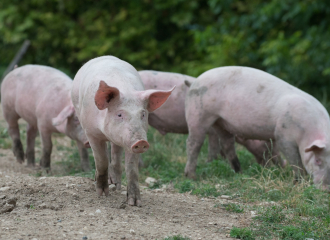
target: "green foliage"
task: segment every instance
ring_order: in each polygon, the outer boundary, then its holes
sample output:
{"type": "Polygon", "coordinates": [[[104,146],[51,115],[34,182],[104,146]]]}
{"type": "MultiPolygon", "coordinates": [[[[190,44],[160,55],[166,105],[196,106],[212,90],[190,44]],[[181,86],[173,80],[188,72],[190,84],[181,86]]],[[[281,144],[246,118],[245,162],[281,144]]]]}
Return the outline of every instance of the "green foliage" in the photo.
{"type": "Polygon", "coordinates": [[[241,228],[233,227],[230,232],[230,236],[234,238],[236,238],[244,240],[253,240],[256,238],[254,238],[251,230],[247,228],[241,228]]]}
{"type": "Polygon", "coordinates": [[[212,68],[228,65],[237,65],[255,67],[269,72],[312,94],[328,107],[328,100],[330,68],[330,59],[328,55],[330,47],[330,6],[327,0],[271,0],[267,1],[257,0],[244,1],[220,0],[163,1],[159,0],[119,1],[91,1],[85,0],[81,1],[11,0],[1,0],[0,8],[0,75],[5,69],[24,40],[31,39],[31,46],[20,64],[34,63],[53,66],[67,73],[73,77],[81,65],[92,58],[103,55],[114,55],[129,62],[138,69],[150,69],[179,72],[196,76],[212,68]]]}

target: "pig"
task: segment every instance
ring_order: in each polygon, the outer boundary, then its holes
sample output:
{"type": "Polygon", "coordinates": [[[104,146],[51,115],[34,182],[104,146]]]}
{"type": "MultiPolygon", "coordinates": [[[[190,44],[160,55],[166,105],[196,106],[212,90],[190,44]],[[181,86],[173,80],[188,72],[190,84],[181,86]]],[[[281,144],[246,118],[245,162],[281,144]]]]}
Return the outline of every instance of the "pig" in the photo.
{"type": "Polygon", "coordinates": [[[31,167],[35,166],[35,139],[39,131],[41,137],[43,149],[42,157],[40,161],[40,166],[44,168],[50,169],[52,146],[51,135],[53,132],[62,133],[76,141],[79,151],[81,159],[81,166],[84,171],[89,171],[90,169],[88,154],[86,147],[89,147],[89,143],[76,115],[70,96],[72,84],[72,80],[64,73],[54,68],[40,65],[26,65],[15,69],[6,76],[3,81],[1,87],[1,101],[4,118],[7,121],[9,134],[13,142],[13,151],[16,158],[19,163],[23,163],[25,158],[23,147],[21,142],[18,121],[21,118],[27,122],[27,147],[26,152],[27,166],[31,167]]]}
{"type": "Polygon", "coordinates": [[[139,74],[132,65],[113,56],[102,56],[89,61],[79,69],[74,79],[71,97],[78,116],[89,140],[93,153],[95,161],[96,169],[95,177],[96,181],[96,190],[98,195],[109,195],[108,177],[111,184],[115,184],[117,189],[121,190],[121,156],[124,148],[125,152],[125,168],[127,180],[127,201],[129,205],[141,206],[141,202],[138,179],[138,165],[140,154],[148,150],[149,144],[147,140],[148,114],[158,108],[167,100],[174,88],[170,90],[144,90],[139,74]],[[107,141],[111,142],[111,162],[109,166],[108,162],[108,155],[106,145],[107,141]]]}
{"type": "Polygon", "coordinates": [[[240,171],[240,165],[234,148],[235,136],[245,139],[256,139],[265,140],[272,139],[291,165],[297,178],[306,172],[312,175],[315,184],[321,188],[328,189],[330,181],[330,141],[330,133],[329,114],[320,102],[310,95],[278,78],[260,70],[247,67],[230,66],[216,68],[208,71],[199,76],[192,84],[187,94],[185,105],[185,110],[189,133],[187,141],[187,150],[188,158],[185,170],[186,177],[194,178],[198,154],[208,129],[213,126],[220,137],[224,152],[236,172],[240,171]]]}
{"type": "MultiPolygon", "coordinates": [[[[148,70],[138,71],[145,88],[146,89],[167,89],[174,85],[177,86],[169,98],[163,106],[150,114],[148,120],[150,125],[159,131],[163,136],[167,133],[171,133],[188,134],[188,127],[185,116],[185,100],[189,87],[196,78],[182,74],[148,70]]],[[[274,147],[271,149],[269,142],[254,140],[249,140],[240,138],[236,138],[236,142],[246,147],[255,157],[258,163],[264,166],[266,163],[264,155],[268,157],[268,152],[271,151],[272,159],[277,165],[277,160],[281,162],[281,166],[285,166],[285,161],[279,158],[279,154],[274,147]],[[269,149],[266,147],[268,143],[269,149]]],[[[222,151],[220,151],[219,138],[215,130],[211,127],[208,131],[209,142],[208,151],[209,152],[207,162],[210,162],[217,158],[220,153],[224,157],[225,157],[222,151]]]]}

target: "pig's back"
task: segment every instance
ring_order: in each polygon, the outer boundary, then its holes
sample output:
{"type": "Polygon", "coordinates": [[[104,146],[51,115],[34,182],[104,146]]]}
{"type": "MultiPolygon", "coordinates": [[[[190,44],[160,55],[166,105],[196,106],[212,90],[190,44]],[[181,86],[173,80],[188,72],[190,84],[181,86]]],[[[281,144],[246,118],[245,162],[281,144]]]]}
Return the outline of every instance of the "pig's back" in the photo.
{"type": "Polygon", "coordinates": [[[203,107],[205,111],[219,115],[227,129],[234,133],[239,131],[244,137],[255,136],[262,132],[266,139],[272,137],[278,118],[283,116],[286,111],[292,111],[288,108],[290,105],[299,105],[303,104],[305,109],[309,109],[324,113],[325,109],[315,98],[295,87],[276,77],[263,71],[247,67],[222,67],[210,70],[198,77],[191,87],[190,92],[195,89],[204,92],[203,97],[203,107]],[[245,126],[253,126],[248,128],[245,126]]]}
{"type": "Polygon", "coordinates": [[[146,70],[144,71],[139,71],[140,76],[146,90],[147,89],[155,89],[159,90],[168,89],[172,88],[175,84],[176,87],[169,98],[161,107],[150,114],[150,119],[149,123],[154,127],[164,132],[183,133],[188,133],[188,129],[185,117],[185,107],[184,103],[186,94],[189,88],[185,85],[184,81],[187,80],[191,82],[195,80],[195,78],[186,75],[175,73],[146,70]]]}
{"type": "Polygon", "coordinates": [[[6,102],[10,102],[10,104],[21,117],[30,123],[35,125],[39,115],[44,115],[49,118],[54,117],[64,108],[64,106],[68,101],[72,80],[67,75],[56,69],[50,67],[38,65],[25,65],[14,70],[7,75],[0,90],[6,95],[2,100],[6,102]]]}

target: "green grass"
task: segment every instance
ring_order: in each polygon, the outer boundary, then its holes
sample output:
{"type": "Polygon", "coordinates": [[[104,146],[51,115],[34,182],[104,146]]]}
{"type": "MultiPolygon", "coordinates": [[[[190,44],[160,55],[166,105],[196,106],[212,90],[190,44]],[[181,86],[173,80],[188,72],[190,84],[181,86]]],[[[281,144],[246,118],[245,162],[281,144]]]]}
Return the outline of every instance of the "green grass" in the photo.
{"type": "Polygon", "coordinates": [[[244,212],[244,207],[243,207],[240,205],[233,203],[229,203],[227,204],[222,204],[222,205],[227,211],[231,212],[240,213],[244,212]]]}
{"type": "Polygon", "coordinates": [[[231,237],[245,240],[253,240],[256,239],[252,236],[253,234],[251,230],[247,228],[239,228],[233,227],[233,228],[230,233],[230,235],[231,237]]]}

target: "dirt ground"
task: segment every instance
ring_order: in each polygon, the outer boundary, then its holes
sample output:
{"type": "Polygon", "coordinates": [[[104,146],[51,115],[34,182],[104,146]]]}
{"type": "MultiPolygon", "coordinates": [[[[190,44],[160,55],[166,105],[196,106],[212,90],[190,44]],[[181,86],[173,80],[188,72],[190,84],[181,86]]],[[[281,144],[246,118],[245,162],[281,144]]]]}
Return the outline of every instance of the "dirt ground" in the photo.
{"type": "MultiPolygon", "coordinates": [[[[180,235],[194,239],[230,239],[229,233],[232,226],[248,226],[250,215],[246,213],[236,215],[214,205],[224,203],[232,201],[221,198],[201,198],[188,194],[179,194],[169,187],[162,189],[151,190],[141,185],[142,207],[131,207],[126,204],[125,186],[121,191],[112,191],[109,197],[98,197],[95,190],[95,185],[93,179],[78,177],[36,177],[38,170],[28,168],[17,163],[10,149],[0,149],[0,239],[27,239],[32,240],[53,239],[163,239],[169,236],[180,235]]],[[[52,155],[52,167],[54,172],[59,171],[53,163],[62,158],[61,153],[54,148],[52,155]]],[[[61,137],[64,141],[57,141],[64,145],[69,145],[71,140],[61,137]]],[[[40,145],[36,150],[36,156],[40,155],[40,145]]],[[[2,117],[0,125],[4,126],[2,117]]]]}

